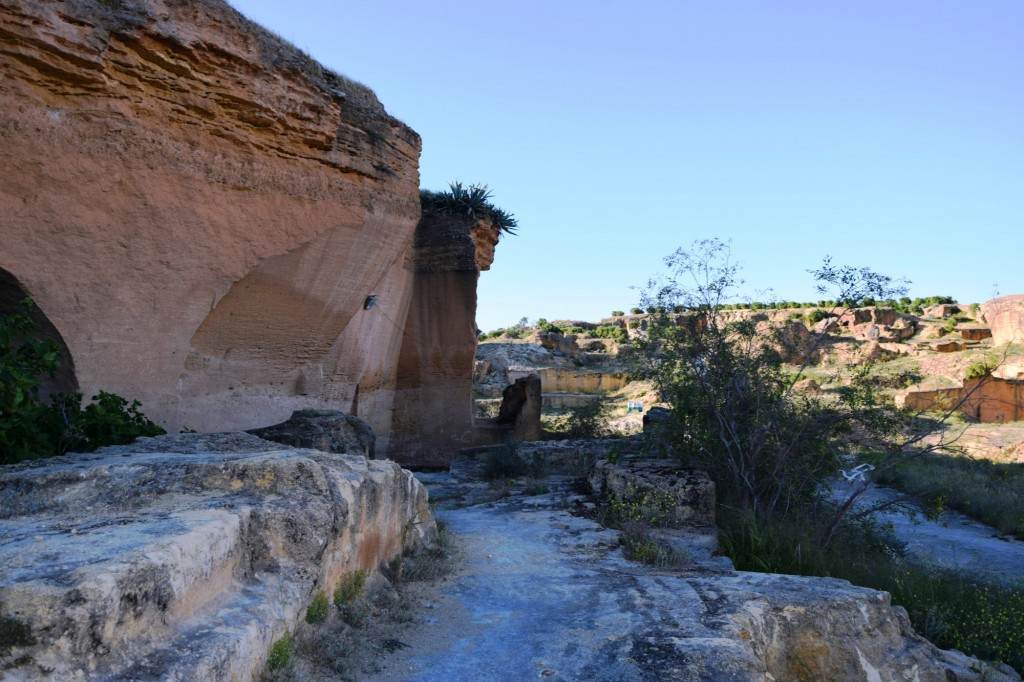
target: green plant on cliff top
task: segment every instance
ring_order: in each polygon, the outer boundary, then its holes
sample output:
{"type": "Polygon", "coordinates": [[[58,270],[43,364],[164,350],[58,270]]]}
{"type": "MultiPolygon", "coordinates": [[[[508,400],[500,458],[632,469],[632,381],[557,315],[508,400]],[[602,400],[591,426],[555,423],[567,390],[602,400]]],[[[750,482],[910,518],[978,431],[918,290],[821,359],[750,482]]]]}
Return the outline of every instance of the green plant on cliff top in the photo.
{"type": "Polygon", "coordinates": [[[427,190],[420,190],[421,207],[424,213],[443,213],[454,216],[463,216],[473,219],[490,219],[501,232],[515,234],[517,222],[513,215],[497,207],[491,202],[492,192],[486,185],[475,184],[464,187],[461,182],[451,182],[449,191],[438,192],[427,190]]]}

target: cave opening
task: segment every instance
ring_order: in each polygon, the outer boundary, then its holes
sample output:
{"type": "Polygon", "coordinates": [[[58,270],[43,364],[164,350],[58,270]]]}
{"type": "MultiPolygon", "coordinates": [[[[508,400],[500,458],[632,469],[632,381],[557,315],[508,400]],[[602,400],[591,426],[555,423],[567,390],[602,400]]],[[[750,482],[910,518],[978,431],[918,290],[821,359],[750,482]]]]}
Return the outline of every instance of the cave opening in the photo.
{"type": "MultiPolygon", "coordinates": [[[[58,393],[67,394],[77,392],[79,388],[71,353],[64,339],[57,328],[41,308],[38,301],[34,301],[35,305],[32,312],[32,318],[35,324],[34,334],[37,338],[53,340],[59,348],[61,359],[59,367],[52,377],[43,375],[39,388],[40,399],[48,402],[51,396],[58,393]]],[[[15,311],[21,301],[30,297],[29,293],[13,274],[0,267],[0,317],[15,311]]]]}

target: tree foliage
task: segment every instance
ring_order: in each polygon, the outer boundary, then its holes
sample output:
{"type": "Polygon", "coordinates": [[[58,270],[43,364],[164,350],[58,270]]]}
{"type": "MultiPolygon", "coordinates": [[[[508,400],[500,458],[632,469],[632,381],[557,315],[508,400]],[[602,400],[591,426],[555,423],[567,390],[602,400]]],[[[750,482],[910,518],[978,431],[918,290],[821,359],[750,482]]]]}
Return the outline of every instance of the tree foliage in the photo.
{"type": "Polygon", "coordinates": [[[151,436],[166,433],[163,429],[149,420],[139,411],[140,403],[103,391],[92,398],[93,402],[82,408],[82,394],[56,395],[47,403],[40,397],[40,387],[45,376],[53,377],[61,362],[59,346],[52,339],[40,339],[35,336],[35,324],[31,316],[34,305],[31,299],[25,299],[9,314],[0,316],[0,464],[64,454],[69,451],[91,451],[103,446],[129,443],[139,436],[151,436]]]}
{"type": "MultiPolygon", "coordinates": [[[[633,374],[654,381],[662,398],[672,406],[672,416],[657,443],[708,470],[723,501],[750,512],[757,518],[771,518],[814,501],[823,481],[838,472],[853,441],[850,436],[867,432],[880,441],[902,427],[902,417],[892,412],[879,411],[869,381],[846,388],[835,399],[827,401],[792,390],[824,335],[800,349],[775,326],[760,323],[755,316],[730,314],[725,308],[742,282],[728,245],[715,239],[695,242],[689,250],[680,249],[665,259],[669,272],[663,280],[650,282],[642,304],[653,312],[632,350],[633,374]],[[795,369],[785,367],[783,358],[804,354],[804,365],[795,369]]],[[[860,300],[865,297],[884,298],[902,291],[897,283],[866,268],[835,267],[827,259],[821,269],[812,272],[823,289],[834,288],[836,301],[860,300]]]]}

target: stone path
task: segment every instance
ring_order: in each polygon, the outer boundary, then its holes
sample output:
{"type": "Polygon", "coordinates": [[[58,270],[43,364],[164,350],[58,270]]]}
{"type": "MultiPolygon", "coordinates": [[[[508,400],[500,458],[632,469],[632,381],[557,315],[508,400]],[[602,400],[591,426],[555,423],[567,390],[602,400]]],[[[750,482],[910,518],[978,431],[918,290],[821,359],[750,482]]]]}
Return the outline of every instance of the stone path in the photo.
{"type": "MultiPolygon", "coordinates": [[[[532,497],[518,494],[496,501],[485,501],[493,494],[482,481],[455,483],[448,474],[419,475],[461,546],[460,571],[438,586],[422,611],[420,622],[398,635],[404,648],[381,654],[366,682],[450,682],[454,680],[550,680],[600,682],[644,682],[684,680],[763,682],[770,679],[902,680],[981,679],[971,668],[978,664],[955,652],[943,652],[907,633],[908,626],[890,607],[887,595],[836,580],[736,572],[723,568],[723,560],[705,557],[686,570],[651,568],[623,559],[617,533],[566,511],[572,496],[569,479],[548,478],[552,493],[532,497]]],[[[1020,679],[1012,674],[993,673],[993,679],[1020,679]]]]}

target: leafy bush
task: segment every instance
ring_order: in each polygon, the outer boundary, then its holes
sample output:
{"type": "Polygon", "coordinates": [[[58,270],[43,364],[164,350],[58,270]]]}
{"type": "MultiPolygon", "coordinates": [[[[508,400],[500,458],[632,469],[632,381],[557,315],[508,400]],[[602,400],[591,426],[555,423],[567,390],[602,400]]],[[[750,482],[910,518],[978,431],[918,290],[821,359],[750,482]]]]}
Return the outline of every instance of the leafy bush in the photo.
{"type": "Polygon", "coordinates": [[[974,361],[966,367],[964,376],[965,380],[979,379],[989,376],[994,368],[993,364],[987,361],[974,361]]]}
{"type": "Polygon", "coordinates": [[[323,622],[328,616],[329,603],[326,595],[322,590],[318,590],[309,606],[307,608],[305,619],[307,623],[314,624],[323,622]]]}
{"type": "Polygon", "coordinates": [[[640,314],[641,314],[645,311],[642,308],[638,307],[634,307],[630,309],[630,313],[635,315],[640,314]]]}
{"type": "Polygon", "coordinates": [[[362,593],[368,573],[365,569],[359,569],[343,576],[334,590],[333,599],[335,605],[339,608],[350,603],[354,600],[362,593]]]}
{"type": "Polygon", "coordinates": [[[535,325],[537,329],[548,332],[553,333],[563,333],[561,328],[549,322],[544,318],[540,318],[535,325]]]}
{"type": "Polygon", "coordinates": [[[807,314],[807,319],[810,324],[815,324],[829,317],[829,314],[825,310],[819,309],[814,309],[807,314]]]}
{"type": "Polygon", "coordinates": [[[272,671],[283,669],[291,660],[292,656],[292,638],[290,634],[286,635],[274,642],[269,653],[267,664],[267,668],[272,671]]]}
{"type": "Polygon", "coordinates": [[[35,338],[35,324],[31,317],[34,305],[31,299],[25,299],[9,314],[0,316],[0,464],[64,454],[69,451],[91,451],[103,446],[129,443],[137,437],[159,435],[166,432],[141,414],[138,401],[131,402],[116,395],[101,390],[83,410],[81,393],[52,396],[49,406],[41,400],[39,390],[44,376],[54,376],[61,362],[59,347],[53,340],[35,338]]]}
{"type": "MultiPolygon", "coordinates": [[[[684,316],[651,315],[646,335],[634,341],[632,374],[653,381],[662,399],[671,405],[671,418],[663,422],[660,438],[651,443],[707,470],[723,500],[764,520],[786,514],[813,502],[822,482],[839,470],[847,443],[840,439],[855,426],[881,441],[892,434],[900,419],[873,409],[875,397],[869,384],[846,387],[830,402],[791,390],[803,372],[784,369],[785,337],[765,335],[752,320],[722,315],[722,305],[740,283],[728,246],[719,240],[697,241],[689,251],[680,249],[665,260],[670,269],[663,286],[652,288],[643,302],[668,310],[682,303],[691,311],[684,316]]],[[[822,268],[813,272],[823,291],[827,286],[839,289],[839,300],[859,300],[867,296],[880,297],[892,289],[892,280],[864,268],[836,267],[826,258],[822,268]]],[[[828,543],[830,530],[820,540],[828,543]]]]}
{"type": "Polygon", "coordinates": [[[625,342],[628,338],[628,334],[624,328],[618,325],[599,325],[591,332],[593,337],[600,338],[608,338],[618,342],[625,342]]]}
{"type": "Polygon", "coordinates": [[[614,310],[616,311],[612,311],[611,316],[614,317],[620,317],[624,315],[625,315],[624,311],[618,310],[614,310]]]}

